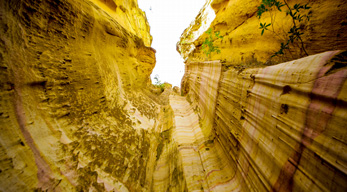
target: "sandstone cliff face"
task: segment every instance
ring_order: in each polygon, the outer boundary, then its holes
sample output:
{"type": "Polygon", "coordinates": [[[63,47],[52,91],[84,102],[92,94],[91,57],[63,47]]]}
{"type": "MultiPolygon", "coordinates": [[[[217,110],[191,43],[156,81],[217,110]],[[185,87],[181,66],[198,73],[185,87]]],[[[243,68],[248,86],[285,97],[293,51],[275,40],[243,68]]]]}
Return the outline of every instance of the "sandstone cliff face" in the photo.
{"type": "Polygon", "coordinates": [[[155,64],[155,50],[149,47],[151,43],[148,24],[142,11],[137,8],[137,1],[93,1],[83,0],[33,1],[0,1],[1,18],[0,23],[1,83],[0,108],[0,191],[28,191],[39,190],[47,191],[150,191],[156,181],[152,181],[154,169],[156,165],[156,151],[160,135],[157,129],[167,129],[164,124],[159,128],[159,114],[165,104],[165,97],[159,97],[144,89],[150,81],[149,76],[155,64]]]}
{"type": "MultiPolygon", "coordinates": [[[[310,29],[304,40],[311,56],[267,67],[263,64],[277,48],[281,40],[269,36],[259,37],[258,22],[253,14],[261,1],[234,1],[220,0],[208,1],[197,18],[184,33],[177,47],[186,61],[186,70],[182,85],[183,97],[171,91],[171,86],[166,83],[164,92],[150,84],[149,76],[155,64],[155,50],[150,48],[151,38],[144,13],[138,9],[137,0],[61,0],[57,1],[9,0],[0,3],[0,190],[5,191],[239,191],[347,191],[347,168],[346,140],[347,110],[347,83],[346,51],[333,51],[346,48],[345,21],[339,16],[346,13],[346,3],[339,1],[311,3],[314,16],[305,27],[310,29]],[[206,36],[204,32],[210,25],[224,35],[223,41],[215,41],[223,53],[206,58],[199,47],[206,36]],[[326,29],[321,27],[322,23],[326,24],[326,29]]],[[[273,62],[302,57],[296,48],[293,53],[273,62]]],[[[278,18],[286,17],[277,13],[278,18]]],[[[265,15],[264,20],[271,18],[265,15]]]]}
{"type": "Polygon", "coordinates": [[[145,14],[138,6],[138,1],[136,0],[127,1],[125,0],[120,1],[110,0],[90,0],[98,6],[109,15],[113,18],[117,20],[117,22],[129,32],[136,34],[137,36],[141,38],[146,46],[151,46],[152,41],[152,37],[149,32],[150,28],[145,14]]]}
{"type": "MultiPolygon", "coordinates": [[[[185,59],[193,62],[209,60],[222,60],[233,65],[250,65],[264,63],[278,63],[293,60],[305,56],[297,42],[290,46],[290,51],[286,51],[284,56],[271,58],[274,53],[280,49],[281,43],[288,40],[288,32],[292,23],[289,16],[286,16],[285,8],[284,6],[282,13],[275,9],[269,11],[263,14],[260,20],[257,16],[257,11],[262,1],[258,0],[236,1],[238,0],[210,0],[206,2],[205,8],[201,10],[195,21],[182,34],[180,42],[177,43],[177,49],[185,59]],[[221,54],[212,53],[211,58],[207,58],[202,49],[202,44],[208,35],[203,33],[207,28],[211,28],[215,31],[219,31],[223,39],[214,38],[214,44],[220,48],[221,54]],[[266,31],[262,37],[259,27],[260,22],[272,23],[268,31],[266,31]],[[215,14],[215,18],[210,25],[210,19],[215,14]],[[213,8],[215,13],[212,13],[208,7],[213,8]]],[[[297,3],[307,4],[312,8],[307,11],[302,11],[301,14],[309,14],[312,18],[308,21],[303,21],[300,26],[304,31],[302,38],[304,42],[305,48],[309,55],[315,54],[330,50],[343,50],[347,49],[346,45],[347,37],[346,33],[347,27],[346,23],[347,5],[345,1],[341,0],[326,1],[320,0],[316,1],[300,0],[288,0],[289,5],[292,6],[297,3]]]]}
{"type": "MultiPolygon", "coordinates": [[[[282,35],[276,36],[269,34],[260,35],[259,20],[255,14],[261,1],[241,1],[217,0],[208,1],[194,22],[186,29],[177,45],[178,50],[186,62],[185,74],[182,80],[181,88],[189,103],[200,129],[198,138],[203,142],[196,142],[195,151],[200,154],[202,168],[196,167],[195,170],[201,170],[202,179],[189,180],[186,174],[187,187],[190,191],[199,190],[197,186],[189,188],[195,182],[208,183],[202,187],[208,191],[346,191],[347,170],[346,135],[347,116],[346,89],[347,68],[345,51],[333,51],[337,49],[346,49],[346,35],[341,32],[345,30],[344,22],[347,8],[345,1],[320,1],[310,2],[312,19],[303,26],[306,30],[303,36],[305,47],[310,56],[302,58],[303,54],[297,47],[291,47],[291,53],[285,53],[284,57],[269,58],[278,49],[286,30],[286,15],[271,10],[271,15],[276,15],[275,31],[282,35]],[[203,52],[201,46],[207,35],[202,32],[209,27],[221,33],[223,40],[216,38],[212,42],[222,50],[220,54],[214,53],[208,58],[203,52]],[[205,25],[208,5],[215,10],[216,16],[210,26],[205,25]],[[216,161],[209,161],[203,158],[207,148],[213,151],[216,161]],[[282,61],[290,61],[276,65],[266,66],[282,61]],[[216,167],[207,171],[208,166],[216,167]]],[[[271,20],[270,14],[262,17],[262,22],[271,20]]],[[[183,165],[183,171],[192,169],[183,165]]],[[[292,5],[300,1],[288,1],[292,5]]]]}
{"type": "MultiPolygon", "coordinates": [[[[219,152],[226,155],[218,162],[214,162],[215,166],[222,166],[215,172],[228,170],[224,178],[218,180],[224,191],[329,191],[346,191],[346,162],[347,158],[345,150],[346,144],[345,139],[347,134],[345,128],[347,121],[346,115],[347,111],[346,88],[347,69],[345,64],[346,60],[346,52],[338,51],[332,51],[277,65],[264,68],[247,69],[241,72],[235,69],[225,69],[220,62],[199,62],[186,64],[186,78],[185,87],[188,99],[198,115],[202,133],[219,152]],[[226,166],[220,162],[226,162],[226,166]]],[[[210,190],[219,191],[210,185],[210,190]]],[[[211,166],[210,162],[206,162],[204,166],[211,166]]],[[[199,151],[205,151],[202,146],[199,151]]]]}

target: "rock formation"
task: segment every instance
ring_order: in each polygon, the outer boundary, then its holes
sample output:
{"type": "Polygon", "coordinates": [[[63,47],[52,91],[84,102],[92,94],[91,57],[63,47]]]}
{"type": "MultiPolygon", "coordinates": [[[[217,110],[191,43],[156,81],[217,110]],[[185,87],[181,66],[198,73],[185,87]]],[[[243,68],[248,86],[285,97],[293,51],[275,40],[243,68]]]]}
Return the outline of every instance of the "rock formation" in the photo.
{"type": "MultiPolygon", "coordinates": [[[[223,174],[224,178],[219,180],[218,184],[209,185],[209,190],[216,191],[312,191],[343,191],[347,188],[345,180],[347,179],[345,166],[346,158],[345,146],[347,105],[346,100],[346,88],[347,69],[343,63],[346,61],[346,52],[340,51],[331,51],[297,60],[264,68],[255,68],[239,71],[233,68],[225,69],[220,62],[205,62],[187,63],[186,67],[184,87],[192,107],[197,112],[200,126],[206,142],[221,154],[214,166],[221,167],[205,172],[205,178],[211,177],[210,172],[228,172],[223,174]]],[[[206,146],[202,143],[197,148],[203,155],[206,146]]],[[[206,166],[211,166],[212,162],[206,162],[206,166]]]]}
{"type": "MultiPolygon", "coordinates": [[[[167,83],[160,87],[152,85],[149,77],[155,64],[155,50],[150,47],[152,39],[145,14],[138,8],[137,0],[4,0],[0,4],[0,191],[218,191],[347,191],[347,155],[346,151],[347,99],[346,35],[346,4],[343,0],[325,1],[307,1],[311,7],[312,19],[303,25],[308,32],[303,35],[305,46],[310,56],[303,57],[301,50],[294,46],[281,57],[270,57],[277,50],[288,26],[284,23],[286,16],[273,10],[261,19],[268,21],[276,15],[275,25],[280,35],[275,37],[268,33],[260,36],[259,21],[255,14],[261,1],[208,0],[197,17],[183,34],[176,47],[187,62],[180,95],[178,90],[167,83]],[[220,32],[224,39],[214,39],[213,43],[221,48],[221,54],[214,53],[207,58],[201,47],[209,27],[220,32]]],[[[291,5],[300,1],[292,0],[291,5]]]]}
{"type": "MultiPolygon", "coordinates": [[[[261,0],[256,1],[252,0],[239,1],[233,0],[207,0],[207,3],[197,16],[195,21],[183,32],[180,42],[177,43],[177,49],[185,59],[190,61],[219,60],[235,64],[251,65],[265,63],[278,63],[297,59],[306,56],[300,48],[297,42],[290,46],[290,50],[282,57],[275,57],[270,60],[271,56],[280,49],[280,45],[288,39],[288,33],[289,29],[292,25],[290,18],[286,13],[286,6],[282,7],[282,12],[273,9],[263,14],[260,20],[257,16],[257,10],[261,3],[261,0]],[[207,36],[204,32],[210,27],[215,31],[219,31],[223,39],[214,38],[214,43],[220,47],[221,54],[212,53],[211,58],[206,58],[202,50],[202,45],[207,36]],[[262,36],[259,27],[261,22],[272,23],[268,30],[262,36]],[[211,22],[210,20],[215,14],[215,19],[211,22]],[[212,7],[215,13],[209,11],[212,7]]],[[[300,27],[305,32],[302,36],[307,53],[311,55],[331,50],[346,49],[347,35],[343,32],[347,30],[346,16],[347,12],[346,7],[346,2],[342,0],[337,0],[329,1],[319,0],[314,2],[306,0],[287,0],[291,7],[298,3],[303,5],[307,3],[310,8],[309,10],[302,11],[301,15],[310,15],[310,21],[304,20],[300,23],[300,27]]]]}
{"type": "Polygon", "coordinates": [[[161,106],[165,106],[165,98],[159,98],[145,88],[150,82],[149,76],[155,64],[155,50],[149,47],[151,43],[148,24],[144,14],[137,6],[137,1],[109,1],[67,0],[53,1],[20,0],[16,1],[1,1],[1,97],[0,138],[1,144],[0,191],[32,191],[36,190],[49,191],[152,191],[152,177],[156,163],[156,149],[159,142],[159,131],[166,129],[166,124],[162,124],[158,119],[161,106]]]}
{"type": "MultiPolygon", "coordinates": [[[[197,115],[204,143],[197,143],[196,151],[201,154],[202,180],[195,179],[194,182],[200,182],[206,191],[345,191],[347,187],[347,155],[346,151],[347,99],[346,81],[347,75],[346,54],[346,48],[345,19],[347,4],[343,1],[288,1],[291,6],[297,3],[309,3],[312,19],[302,25],[305,32],[302,36],[305,47],[310,56],[302,58],[302,51],[295,44],[282,56],[271,57],[278,48],[288,26],[286,15],[273,9],[259,20],[256,13],[262,1],[245,1],[215,0],[208,1],[195,20],[183,33],[177,45],[177,49],[185,59],[186,67],[181,87],[182,91],[197,115]],[[220,48],[221,53],[214,52],[209,56],[203,52],[203,43],[208,35],[204,32],[209,28],[219,32],[223,39],[213,37],[213,44],[220,48]],[[262,36],[258,26],[261,21],[273,22],[276,35],[267,32],[262,36]],[[210,161],[203,159],[206,147],[216,152],[218,161],[210,161]],[[208,22],[209,18],[208,5],[214,9],[216,16],[212,23],[208,22]],[[288,61],[277,65],[268,66],[283,61],[288,61]],[[205,170],[210,166],[215,166],[215,169],[205,170]],[[219,176],[218,183],[213,179],[219,176]],[[204,182],[209,184],[206,190],[204,182]]],[[[191,186],[187,178],[187,187],[191,186]]],[[[196,187],[188,190],[200,190],[196,187]]],[[[210,155],[211,159],[216,159],[210,155]]]]}

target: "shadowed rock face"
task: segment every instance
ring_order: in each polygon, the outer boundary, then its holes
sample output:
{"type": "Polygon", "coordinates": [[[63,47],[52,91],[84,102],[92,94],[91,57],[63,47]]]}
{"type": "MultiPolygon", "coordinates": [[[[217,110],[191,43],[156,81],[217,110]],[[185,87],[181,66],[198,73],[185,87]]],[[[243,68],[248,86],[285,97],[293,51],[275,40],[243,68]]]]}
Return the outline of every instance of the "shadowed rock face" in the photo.
{"type": "MultiPolygon", "coordinates": [[[[129,8],[120,11],[143,12],[137,8],[137,1],[119,2],[119,7],[105,8],[103,2],[77,0],[43,1],[19,1],[1,1],[1,33],[0,50],[1,56],[0,137],[1,144],[0,183],[0,191],[31,191],[35,190],[86,191],[91,190],[150,191],[152,184],[152,173],[154,168],[158,134],[155,130],[159,124],[157,120],[160,109],[160,98],[145,90],[150,75],[155,63],[155,50],[149,47],[149,31],[138,32],[127,30],[126,27],[149,26],[145,22],[123,27],[110,11],[117,11],[121,4],[127,4],[129,8]]],[[[138,22],[147,20],[140,15],[136,15],[138,22]]]]}
{"type": "MultiPolygon", "coordinates": [[[[182,37],[191,52],[186,51],[184,46],[179,49],[186,60],[186,69],[181,90],[184,96],[179,96],[176,89],[171,91],[171,84],[164,84],[164,90],[151,84],[149,77],[155,64],[155,50],[150,48],[151,38],[144,13],[138,9],[137,0],[46,0],[13,0],[0,1],[0,191],[214,191],[346,191],[346,166],[347,84],[346,51],[335,51],[345,47],[345,35],[339,32],[344,29],[343,21],[328,23],[333,32],[327,36],[317,34],[317,24],[327,20],[338,10],[340,15],[344,13],[346,4],[336,0],[330,5],[313,3],[314,14],[323,13],[311,23],[312,35],[319,43],[315,49],[307,36],[308,49],[313,53],[324,52],[296,60],[267,67],[260,67],[253,63],[254,68],[243,67],[237,54],[246,50],[243,57],[253,53],[247,51],[252,44],[241,44],[238,50],[234,45],[217,44],[223,49],[220,55],[212,55],[211,59],[223,59],[204,61],[198,45],[204,38],[203,31],[194,32],[201,26],[190,26],[184,33],[182,37]],[[331,36],[340,34],[338,41],[331,36]],[[201,35],[197,38],[189,33],[201,35]]],[[[257,23],[247,11],[253,11],[259,1],[208,1],[202,12],[211,5],[217,15],[212,25],[222,32],[237,24],[236,30],[225,37],[233,42],[251,42],[255,34],[259,32],[257,23]],[[255,27],[254,31],[246,29],[251,26],[255,27]],[[251,31],[254,35],[246,35],[251,31]]],[[[254,56],[255,62],[268,55],[277,45],[271,39],[269,46],[262,46],[254,56]]],[[[195,24],[204,22],[205,13],[200,13],[195,24]]]]}

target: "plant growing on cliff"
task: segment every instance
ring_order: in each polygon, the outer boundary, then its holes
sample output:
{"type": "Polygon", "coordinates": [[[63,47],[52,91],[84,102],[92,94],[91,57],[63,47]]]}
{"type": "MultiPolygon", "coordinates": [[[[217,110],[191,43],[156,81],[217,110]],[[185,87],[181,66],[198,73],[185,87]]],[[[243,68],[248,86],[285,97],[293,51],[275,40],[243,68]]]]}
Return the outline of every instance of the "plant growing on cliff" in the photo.
{"type": "MultiPolygon", "coordinates": [[[[308,15],[302,13],[302,10],[309,10],[311,7],[308,6],[308,4],[303,5],[301,4],[296,4],[292,7],[288,4],[287,0],[283,0],[283,2],[276,0],[262,0],[262,4],[258,7],[257,15],[259,19],[261,18],[262,14],[268,11],[273,8],[277,9],[278,11],[282,12],[282,7],[287,7],[286,15],[291,17],[292,22],[292,26],[288,32],[288,38],[289,38],[286,42],[282,42],[280,50],[275,53],[272,57],[284,54],[284,50],[289,49],[289,45],[292,44],[296,41],[298,41],[300,49],[307,55],[308,55],[301,37],[304,33],[302,28],[300,27],[300,23],[304,21],[305,20],[309,21],[310,17],[309,13],[308,15]]],[[[273,25],[273,23],[262,23],[260,22],[261,35],[263,35],[265,30],[269,30],[269,26],[273,25]]],[[[271,15],[271,19],[272,21],[272,17],[271,15]]]]}
{"type": "Polygon", "coordinates": [[[159,80],[159,76],[157,73],[154,78],[155,82],[154,81],[155,86],[159,87],[163,93],[165,85],[165,84],[161,82],[160,78],[159,80]]]}
{"type": "Polygon", "coordinates": [[[213,34],[216,38],[221,39],[224,37],[222,36],[220,36],[220,32],[218,31],[217,31],[213,33],[212,30],[210,27],[205,33],[209,35],[208,36],[205,40],[202,45],[203,50],[207,57],[209,57],[210,56],[212,52],[220,53],[220,51],[219,47],[215,46],[214,47],[213,40],[213,34]]]}

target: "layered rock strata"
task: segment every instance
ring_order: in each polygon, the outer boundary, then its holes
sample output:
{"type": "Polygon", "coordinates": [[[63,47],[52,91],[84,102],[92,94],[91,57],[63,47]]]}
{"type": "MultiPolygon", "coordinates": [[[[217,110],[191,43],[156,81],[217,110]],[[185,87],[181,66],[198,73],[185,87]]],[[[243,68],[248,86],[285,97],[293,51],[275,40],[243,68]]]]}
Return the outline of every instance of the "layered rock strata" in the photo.
{"type": "Polygon", "coordinates": [[[177,49],[185,60],[185,74],[181,83],[182,94],[186,96],[194,112],[198,115],[202,136],[209,141],[211,146],[218,146],[217,150],[220,154],[224,154],[222,162],[228,162],[233,182],[237,186],[225,191],[347,191],[346,181],[347,175],[346,132],[344,128],[347,124],[346,87],[346,52],[333,50],[346,50],[346,35],[341,32],[345,30],[345,16],[347,5],[344,1],[286,1],[292,8],[296,3],[307,4],[312,8],[299,13],[309,15],[311,20],[301,22],[303,46],[310,56],[302,58],[305,54],[298,42],[294,42],[282,56],[271,57],[280,48],[280,44],[288,39],[288,31],[292,25],[290,17],[285,14],[285,7],[282,12],[272,8],[259,19],[256,12],[262,1],[245,1],[216,0],[208,1],[195,20],[183,33],[177,45],[177,49]],[[212,29],[212,44],[220,49],[220,53],[213,51],[210,56],[204,52],[203,43],[209,35],[203,32],[208,28],[212,29]],[[272,23],[271,28],[262,35],[258,25],[262,22],[272,23]],[[207,6],[215,10],[215,18],[210,24],[209,19],[213,13],[209,13],[207,6]],[[214,36],[214,32],[219,32],[223,39],[214,36]]]}
{"type": "Polygon", "coordinates": [[[209,138],[210,145],[220,146],[218,149],[220,153],[225,155],[221,162],[227,162],[229,167],[233,168],[231,172],[233,183],[239,185],[228,191],[240,190],[245,191],[345,191],[347,187],[346,183],[347,175],[347,155],[345,151],[346,146],[347,104],[347,69],[346,64],[347,54],[343,51],[332,51],[269,67],[240,70],[223,68],[221,63],[213,62],[186,63],[185,80],[183,84],[189,100],[199,116],[202,137],[209,138]],[[210,85],[216,84],[218,88],[210,85]],[[211,114],[211,110],[216,112],[211,114]]]}
{"type": "MultiPolygon", "coordinates": [[[[151,38],[144,13],[138,9],[137,0],[61,0],[57,1],[7,0],[0,3],[0,191],[346,191],[347,169],[346,138],[347,112],[346,51],[331,51],[272,66],[260,67],[278,46],[281,39],[272,39],[267,36],[258,39],[258,21],[254,14],[260,1],[236,1],[220,0],[208,1],[195,21],[184,33],[178,48],[186,59],[186,70],[182,85],[183,97],[171,91],[171,85],[165,84],[164,89],[151,85],[149,77],[155,64],[155,50],[150,48],[151,38]],[[221,48],[222,54],[213,54],[206,62],[200,46],[210,25],[224,36],[223,40],[214,42],[221,48]],[[211,6],[217,14],[214,20],[208,15],[211,6]],[[246,69],[251,64],[258,67],[246,69]]],[[[304,43],[311,54],[329,50],[345,48],[346,37],[343,32],[346,24],[339,16],[346,12],[346,3],[336,0],[329,3],[322,1],[309,2],[312,7],[312,21],[302,26],[311,30],[304,43]],[[321,27],[322,22],[331,32],[321,27]]],[[[299,58],[298,50],[294,49],[293,58],[299,58]]],[[[280,19],[286,17],[273,11],[280,19]]],[[[265,21],[272,17],[264,15],[265,21]]]]}
{"type": "Polygon", "coordinates": [[[188,191],[231,191],[240,189],[240,185],[238,180],[234,180],[235,169],[229,164],[228,159],[220,145],[217,144],[205,137],[200,126],[199,117],[193,110],[192,106],[187,102],[185,97],[175,95],[170,97],[170,104],[174,112],[175,118],[175,125],[173,139],[178,143],[178,150],[181,157],[183,171],[187,186],[188,191]]]}

